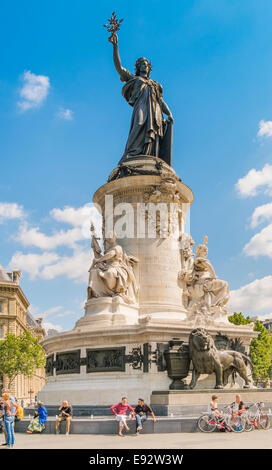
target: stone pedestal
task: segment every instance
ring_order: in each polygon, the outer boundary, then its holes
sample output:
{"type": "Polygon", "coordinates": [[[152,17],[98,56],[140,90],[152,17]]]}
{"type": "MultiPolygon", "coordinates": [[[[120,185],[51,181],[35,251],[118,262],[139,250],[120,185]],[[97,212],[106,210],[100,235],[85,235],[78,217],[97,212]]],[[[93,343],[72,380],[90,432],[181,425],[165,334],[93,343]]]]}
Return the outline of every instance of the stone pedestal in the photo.
{"type": "MultiPolygon", "coordinates": [[[[152,391],[161,390],[168,390],[172,381],[168,376],[163,359],[163,348],[171,339],[176,338],[182,341],[187,341],[192,328],[183,324],[182,319],[178,322],[169,320],[167,324],[150,319],[150,321],[140,321],[137,325],[104,327],[103,329],[90,328],[90,324],[85,328],[72,330],[47,339],[43,343],[48,356],[55,366],[48,370],[46,385],[39,394],[39,398],[49,405],[54,405],[66,399],[75,405],[98,406],[107,406],[120,400],[121,396],[127,396],[130,403],[136,403],[138,396],[142,397],[149,403],[152,391]],[[123,358],[120,362],[116,362],[118,370],[111,370],[111,366],[97,372],[88,367],[88,357],[89,351],[116,351],[117,348],[123,358]],[[63,369],[58,372],[57,368],[58,354],[79,352],[77,359],[78,366],[71,371],[63,369]],[[160,361],[154,362],[158,356],[160,354],[160,361]]],[[[224,331],[230,338],[239,336],[247,348],[251,339],[249,330],[242,327],[239,331],[233,325],[224,331]]],[[[200,390],[214,386],[215,380],[213,376],[201,376],[196,387],[200,390]]],[[[215,328],[207,330],[215,337],[218,332],[215,328]]],[[[188,384],[190,380],[190,374],[186,380],[188,384]]],[[[196,391],[188,391],[189,395],[196,391]]]]}
{"type": "Polygon", "coordinates": [[[174,416],[198,416],[203,412],[207,411],[208,405],[211,401],[212,394],[216,394],[218,397],[218,408],[222,409],[224,405],[233,403],[237,394],[241,395],[242,401],[247,405],[262,401],[263,401],[267,412],[272,406],[272,389],[259,389],[257,388],[248,390],[236,388],[235,390],[231,389],[219,390],[210,389],[200,390],[193,390],[187,391],[180,390],[154,391],[151,395],[151,404],[154,409],[159,415],[174,416]]]}
{"type": "MultiPolygon", "coordinates": [[[[168,390],[171,380],[167,374],[163,352],[172,338],[187,342],[191,330],[199,325],[199,318],[186,310],[182,301],[182,284],[179,280],[179,275],[183,268],[182,256],[179,241],[184,229],[186,213],[193,201],[192,191],[181,181],[172,168],[160,159],[153,157],[140,156],[118,167],[111,173],[108,183],[99,188],[94,195],[93,201],[100,206],[104,221],[104,231],[108,230],[110,224],[122,223],[123,211],[131,210],[131,222],[125,237],[118,236],[118,244],[126,255],[137,259],[134,269],[137,289],[134,301],[126,301],[121,295],[89,297],[85,305],[85,315],[77,321],[73,330],[45,339],[43,345],[48,356],[47,365],[47,383],[38,396],[48,405],[54,405],[68,399],[73,405],[108,406],[120,400],[121,396],[127,396],[129,402],[135,403],[140,395],[149,403],[151,393],[156,390],[168,390]],[[163,214],[145,212],[147,203],[164,204],[171,212],[172,204],[176,211],[172,219],[167,217],[162,225],[163,214]],[[149,237],[148,227],[154,230],[154,237],[149,237]],[[165,232],[163,237],[158,231],[158,227],[165,232]],[[109,209],[111,204],[114,212],[113,218],[109,209]]],[[[232,338],[240,337],[247,349],[251,339],[257,334],[252,332],[252,326],[244,326],[236,327],[227,321],[215,316],[207,325],[208,332],[214,337],[219,331],[232,338]]],[[[210,385],[212,379],[204,376],[204,380],[199,379],[198,386],[203,388],[210,385]]]]}

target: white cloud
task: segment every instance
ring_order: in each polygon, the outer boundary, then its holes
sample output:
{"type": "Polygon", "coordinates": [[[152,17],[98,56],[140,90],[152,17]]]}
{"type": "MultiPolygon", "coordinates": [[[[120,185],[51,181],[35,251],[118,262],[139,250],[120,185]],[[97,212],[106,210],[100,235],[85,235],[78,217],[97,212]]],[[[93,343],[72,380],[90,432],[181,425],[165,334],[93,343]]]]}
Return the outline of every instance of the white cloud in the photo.
{"type": "Polygon", "coordinates": [[[54,317],[53,321],[58,318],[61,318],[73,315],[74,317],[75,315],[74,311],[68,310],[64,310],[64,306],[57,306],[49,308],[45,310],[41,311],[40,307],[34,306],[32,303],[29,307],[30,314],[31,313],[34,317],[35,318],[41,318],[43,319],[42,325],[46,331],[46,333],[51,329],[61,332],[64,328],[60,325],[53,324],[52,321],[47,321],[47,317],[53,315],[54,317]]]}
{"type": "Polygon", "coordinates": [[[61,325],[57,325],[50,322],[46,322],[48,321],[44,322],[43,321],[42,325],[46,332],[47,333],[49,329],[55,330],[60,333],[62,330],[63,332],[63,327],[61,325]]]}
{"type": "Polygon", "coordinates": [[[72,316],[70,315],[74,316],[75,314],[76,313],[70,310],[64,310],[66,311],[57,314],[56,317],[63,317],[72,316]]]}
{"type": "Polygon", "coordinates": [[[259,224],[265,221],[272,219],[272,203],[268,203],[261,206],[258,206],[254,211],[251,218],[251,226],[252,228],[256,228],[259,224]]]}
{"type": "Polygon", "coordinates": [[[60,108],[57,114],[57,117],[63,120],[67,120],[69,121],[73,120],[74,116],[74,112],[72,110],[68,109],[60,108]]]}
{"type": "Polygon", "coordinates": [[[251,169],[247,174],[247,175],[242,178],[240,178],[236,184],[236,188],[240,195],[245,197],[252,196],[256,196],[258,192],[262,189],[266,194],[272,195],[272,166],[267,163],[262,170],[251,169]]]}
{"type": "Polygon", "coordinates": [[[272,304],[272,276],[267,276],[261,279],[257,279],[250,283],[236,290],[231,290],[230,303],[230,307],[232,312],[242,312],[245,314],[259,312],[263,310],[271,310],[272,304]]]}
{"type": "Polygon", "coordinates": [[[92,260],[92,256],[90,252],[82,249],[77,249],[72,256],[66,256],[60,257],[53,265],[52,263],[45,266],[43,268],[39,274],[41,278],[46,279],[53,279],[58,276],[64,276],[77,281],[86,283],[88,278],[88,272],[92,260]]]}
{"type": "Polygon", "coordinates": [[[269,225],[253,236],[250,240],[245,246],[243,250],[247,256],[267,256],[272,259],[272,224],[269,225]]]}
{"type": "Polygon", "coordinates": [[[32,280],[37,278],[50,280],[60,276],[64,276],[77,282],[82,282],[86,283],[88,278],[88,272],[92,259],[92,255],[89,242],[86,248],[86,239],[90,241],[90,225],[91,221],[95,224],[97,236],[101,231],[102,223],[102,219],[94,204],[88,204],[78,208],[67,206],[62,209],[56,208],[50,211],[50,217],[55,220],[61,223],[67,223],[73,227],[67,230],[60,230],[50,235],[43,233],[38,226],[34,227],[30,227],[28,223],[24,222],[19,228],[18,232],[13,238],[25,247],[36,247],[44,252],[40,254],[34,253],[23,254],[20,250],[14,254],[9,264],[10,267],[18,268],[28,273],[32,280]],[[72,250],[72,254],[58,254],[57,247],[67,247],[72,250]]]}
{"type": "Polygon", "coordinates": [[[18,234],[14,238],[18,241],[24,246],[34,246],[39,248],[43,250],[50,250],[54,249],[59,246],[63,246],[76,247],[75,243],[85,238],[81,228],[75,228],[66,231],[62,230],[54,234],[49,236],[45,234],[40,231],[39,227],[35,227],[29,228],[27,224],[25,224],[20,227],[18,234]]]}
{"type": "Polygon", "coordinates": [[[32,253],[28,254],[24,254],[21,252],[16,252],[12,257],[7,268],[11,270],[14,269],[19,269],[28,273],[31,280],[35,279],[39,274],[41,268],[55,262],[59,259],[59,255],[55,253],[50,252],[46,252],[41,254],[36,254],[32,253]]]}
{"type": "Polygon", "coordinates": [[[269,314],[257,315],[256,314],[257,320],[265,321],[263,320],[271,320],[272,318],[272,313],[267,313],[269,314]]]}
{"type": "Polygon", "coordinates": [[[45,310],[41,313],[39,313],[39,316],[43,316],[41,317],[46,318],[49,316],[53,315],[56,317],[54,318],[60,317],[64,317],[72,315],[76,315],[75,314],[73,311],[69,310],[64,310],[63,306],[55,306],[57,307],[52,307],[46,310],[45,310]]]}
{"type": "Polygon", "coordinates": [[[47,96],[49,91],[50,86],[50,82],[49,77],[42,75],[37,75],[29,71],[25,71],[23,76],[23,80],[24,84],[19,93],[22,100],[17,103],[21,111],[26,111],[32,108],[39,107],[43,103],[47,96]]]}
{"type": "Polygon", "coordinates": [[[10,203],[0,202],[0,223],[1,223],[6,219],[20,219],[24,217],[25,215],[24,211],[23,206],[19,205],[16,203],[10,203]]]}
{"type": "Polygon", "coordinates": [[[63,209],[55,208],[50,211],[50,216],[56,220],[60,222],[66,223],[71,225],[75,227],[81,227],[84,238],[89,239],[90,237],[90,229],[91,221],[95,226],[97,235],[101,236],[102,226],[102,217],[97,208],[95,204],[90,203],[83,206],[76,208],[69,206],[65,206],[63,209]]]}
{"type": "Polygon", "coordinates": [[[57,313],[64,308],[61,306],[55,306],[57,307],[52,307],[48,309],[43,311],[42,313],[42,317],[44,318],[49,316],[50,315],[57,313]]]}
{"type": "Polygon", "coordinates": [[[81,248],[77,248],[71,256],[61,256],[53,252],[45,252],[41,254],[37,254],[33,253],[25,254],[21,252],[17,252],[12,256],[7,269],[19,269],[28,273],[31,280],[38,278],[49,280],[53,279],[59,276],[65,276],[69,279],[75,280],[77,282],[82,282],[87,283],[88,277],[88,273],[92,260],[92,254],[90,250],[85,250],[81,248]]]}
{"type": "Polygon", "coordinates": [[[272,137],[272,121],[267,121],[261,120],[259,123],[259,129],[257,135],[260,137],[265,137],[267,138],[272,137]]]}
{"type": "MultiPolygon", "coordinates": [[[[74,249],[76,248],[78,242],[91,238],[90,229],[91,221],[95,224],[97,236],[101,236],[102,226],[102,218],[94,204],[85,204],[87,205],[77,208],[67,206],[63,209],[55,208],[50,211],[50,217],[59,222],[66,223],[73,226],[73,228],[68,230],[60,230],[50,235],[41,232],[39,226],[32,227],[26,222],[20,226],[18,233],[13,238],[24,246],[34,246],[43,250],[53,250],[60,246],[67,246],[74,249]]],[[[1,216],[1,204],[0,206],[0,218],[1,216]]],[[[15,217],[15,208],[13,208],[14,215],[15,217]]],[[[6,208],[6,213],[8,212],[6,208]]]]}

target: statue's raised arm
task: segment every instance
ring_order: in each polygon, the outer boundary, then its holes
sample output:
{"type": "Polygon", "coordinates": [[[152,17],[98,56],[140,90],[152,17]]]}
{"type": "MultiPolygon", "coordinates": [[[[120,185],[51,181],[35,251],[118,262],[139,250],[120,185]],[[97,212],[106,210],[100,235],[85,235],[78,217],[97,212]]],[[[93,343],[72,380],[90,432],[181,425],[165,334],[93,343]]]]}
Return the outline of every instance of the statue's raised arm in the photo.
{"type": "Polygon", "coordinates": [[[113,57],[114,63],[116,70],[120,76],[121,81],[127,81],[133,77],[133,74],[132,74],[123,67],[122,68],[121,62],[118,45],[118,37],[116,33],[109,37],[109,42],[111,42],[113,46],[113,57]]]}

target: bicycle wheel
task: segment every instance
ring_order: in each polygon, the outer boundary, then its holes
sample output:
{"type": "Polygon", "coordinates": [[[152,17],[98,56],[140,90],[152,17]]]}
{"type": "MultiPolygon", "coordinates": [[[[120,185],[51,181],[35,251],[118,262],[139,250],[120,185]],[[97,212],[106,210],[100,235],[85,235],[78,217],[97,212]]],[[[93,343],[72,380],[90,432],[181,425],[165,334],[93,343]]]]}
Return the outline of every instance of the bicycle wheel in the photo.
{"type": "Polygon", "coordinates": [[[200,431],[208,433],[214,431],[216,426],[215,422],[210,418],[211,417],[207,415],[205,416],[201,416],[198,420],[197,424],[200,431]]]}
{"type": "Polygon", "coordinates": [[[254,425],[253,424],[248,417],[245,417],[241,416],[241,419],[244,423],[244,431],[249,432],[253,430],[254,429],[254,425]]]}
{"type": "Polygon", "coordinates": [[[229,420],[227,421],[227,425],[230,427],[233,432],[243,432],[245,429],[245,420],[242,420],[240,416],[230,416],[229,420]]]}
{"type": "Polygon", "coordinates": [[[268,415],[264,415],[262,414],[259,419],[259,423],[261,428],[264,429],[268,429],[270,426],[270,422],[269,417],[268,415]]]}

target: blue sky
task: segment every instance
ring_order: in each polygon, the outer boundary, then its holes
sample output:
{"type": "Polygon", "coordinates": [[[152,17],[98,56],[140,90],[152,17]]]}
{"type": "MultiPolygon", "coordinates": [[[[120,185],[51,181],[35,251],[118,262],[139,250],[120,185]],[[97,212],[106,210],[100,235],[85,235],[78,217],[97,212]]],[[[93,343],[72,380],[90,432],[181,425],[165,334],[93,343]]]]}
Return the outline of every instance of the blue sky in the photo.
{"type": "Polygon", "coordinates": [[[82,315],[86,291],[87,272],[91,257],[86,231],[82,230],[85,205],[89,203],[95,190],[104,183],[122,155],[130,123],[131,109],[121,95],[121,83],[113,65],[111,48],[103,25],[114,8],[118,16],[124,19],[119,36],[119,46],[123,65],[133,72],[135,59],[143,55],[153,62],[152,78],[163,85],[164,97],[174,116],[173,167],[194,193],[195,200],[191,210],[191,233],[196,243],[200,243],[206,233],[209,238],[209,257],[219,278],[227,280],[232,290],[231,308],[252,315],[272,315],[272,166],[272,3],[268,0],[225,0],[139,1],[132,4],[121,0],[99,2],[61,0],[28,1],[3,1],[1,5],[0,122],[0,262],[7,269],[18,267],[23,271],[21,283],[36,316],[44,313],[45,321],[62,329],[72,328],[75,320],[82,315]]]}

